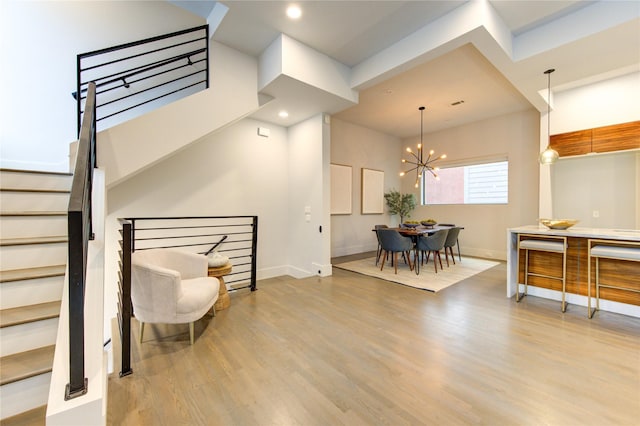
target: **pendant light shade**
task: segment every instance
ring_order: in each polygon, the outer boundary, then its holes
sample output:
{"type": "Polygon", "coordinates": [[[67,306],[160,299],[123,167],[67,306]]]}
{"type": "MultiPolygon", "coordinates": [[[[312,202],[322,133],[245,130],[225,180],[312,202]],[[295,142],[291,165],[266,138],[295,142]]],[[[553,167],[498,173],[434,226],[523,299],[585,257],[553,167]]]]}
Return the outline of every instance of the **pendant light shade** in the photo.
{"type": "Polygon", "coordinates": [[[549,69],[544,72],[548,77],[548,93],[547,100],[548,108],[547,119],[548,123],[547,130],[548,130],[547,145],[546,149],[540,153],[539,158],[539,162],[543,165],[550,165],[554,163],[558,160],[559,156],[558,152],[550,147],[550,106],[551,102],[550,81],[550,77],[551,73],[555,71],[555,69],[549,69]]]}

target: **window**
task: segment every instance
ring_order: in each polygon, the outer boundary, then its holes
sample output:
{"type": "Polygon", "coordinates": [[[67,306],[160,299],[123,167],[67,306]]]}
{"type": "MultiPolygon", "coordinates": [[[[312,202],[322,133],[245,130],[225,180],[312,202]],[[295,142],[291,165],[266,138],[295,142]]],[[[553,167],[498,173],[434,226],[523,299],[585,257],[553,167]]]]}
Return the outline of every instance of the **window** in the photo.
{"type": "Polygon", "coordinates": [[[422,182],[422,204],[508,204],[508,161],[501,161],[488,163],[474,164],[444,168],[440,169],[437,173],[441,180],[437,180],[429,173],[425,173],[422,182]]]}

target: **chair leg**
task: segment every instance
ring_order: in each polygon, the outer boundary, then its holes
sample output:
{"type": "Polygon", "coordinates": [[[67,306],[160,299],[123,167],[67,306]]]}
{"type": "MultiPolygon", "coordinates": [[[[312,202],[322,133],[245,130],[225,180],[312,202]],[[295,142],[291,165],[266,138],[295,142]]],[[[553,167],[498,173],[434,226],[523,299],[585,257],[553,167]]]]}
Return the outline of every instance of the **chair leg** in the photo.
{"type": "Polygon", "coordinates": [[[194,322],[190,322],[189,324],[190,340],[190,344],[193,345],[194,343],[194,322]]]}
{"type": "Polygon", "coordinates": [[[460,251],[459,240],[457,240],[457,248],[459,257],[459,261],[461,261],[461,255],[460,251]]]}
{"type": "Polygon", "coordinates": [[[398,252],[393,252],[393,258],[395,270],[395,274],[397,274],[397,256],[398,252]]]}
{"type": "Polygon", "coordinates": [[[450,264],[449,266],[448,256],[447,249],[446,247],[444,248],[445,254],[446,263],[449,268],[450,264]]]}
{"type": "Polygon", "coordinates": [[[145,324],[142,322],[140,322],[139,337],[139,341],[141,344],[143,340],[144,328],[145,324]]]}
{"type": "Polygon", "coordinates": [[[452,260],[454,265],[456,264],[455,260],[455,256],[453,251],[453,247],[449,247],[449,251],[452,257],[452,260]]]}
{"type": "Polygon", "coordinates": [[[406,258],[411,272],[412,270],[413,272],[413,267],[411,262],[410,253],[408,250],[406,253],[406,258]]]}
{"type": "Polygon", "coordinates": [[[385,250],[383,254],[382,263],[381,261],[381,266],[380,270],[382,271],[387,258],[387,253],[389,253],[385,250]]]}
{"type": "Polygon", "coordinates": [[[436,253],[438,258],[438,259],[440,266],[441,270],[443,269],[442,262],[441,263],[441,258],[440,251],[436,251],[438,252],[434,253],[434,263],[435,261],[436,253]]]}

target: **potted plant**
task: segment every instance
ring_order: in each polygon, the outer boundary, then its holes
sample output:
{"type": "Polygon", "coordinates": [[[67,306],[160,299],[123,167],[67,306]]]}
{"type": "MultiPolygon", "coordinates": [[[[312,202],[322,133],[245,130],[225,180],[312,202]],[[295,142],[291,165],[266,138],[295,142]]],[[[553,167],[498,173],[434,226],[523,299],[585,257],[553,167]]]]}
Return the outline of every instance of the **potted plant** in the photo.
{"type": "Polygon", "coordinates": [[[400,217],[400,223],[403,223],[405,217],[410,217],[410,213],[416,206],[416,202],[414,194],[402,194],[398,191],[392,190],[384,194],[385,201],[389,209],[389,213],[393,215],[397,213],[400,217]]]}

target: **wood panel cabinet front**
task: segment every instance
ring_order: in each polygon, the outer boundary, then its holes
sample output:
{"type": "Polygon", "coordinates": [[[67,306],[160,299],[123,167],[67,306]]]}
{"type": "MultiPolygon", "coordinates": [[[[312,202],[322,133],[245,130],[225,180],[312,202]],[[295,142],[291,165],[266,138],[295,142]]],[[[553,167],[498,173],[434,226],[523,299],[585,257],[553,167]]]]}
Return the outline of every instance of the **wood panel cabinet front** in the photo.
{"type": "Polygon", "coordinates": [[[609,152],[621,150],[636,149],[640,148],[640,120],[632,122],[609,126],[594,128],[592,136],[592,152],[609,152]]]}
{"type": "Polygon", "coordinates": [[[591,129],[577,131],[554,135],[551,135],[550,140],[550,147],[557,151],[560,157],[579,155],[583,155],[592,152],[592,129],[591,129]]]}

